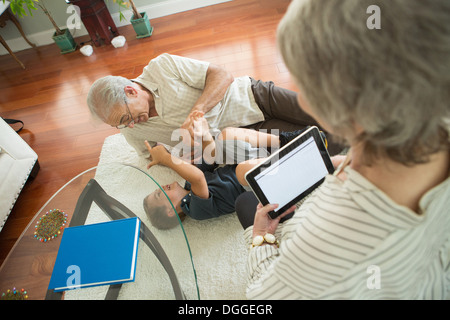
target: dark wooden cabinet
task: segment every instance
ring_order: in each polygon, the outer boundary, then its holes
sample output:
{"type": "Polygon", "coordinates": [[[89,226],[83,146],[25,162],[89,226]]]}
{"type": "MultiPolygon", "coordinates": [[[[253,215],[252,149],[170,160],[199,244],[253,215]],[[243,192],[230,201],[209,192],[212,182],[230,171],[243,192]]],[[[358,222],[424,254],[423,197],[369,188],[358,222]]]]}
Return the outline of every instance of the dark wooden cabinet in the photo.
{"type": "Polygon", "coordinates": [[[117,28],[103,0],[66,0],[66,2],[77,6],[80,8],[81,19],[87,30],[95,46],[99,46],[103,44],[111,44],[111,39],[119,35],[117,28]]]}

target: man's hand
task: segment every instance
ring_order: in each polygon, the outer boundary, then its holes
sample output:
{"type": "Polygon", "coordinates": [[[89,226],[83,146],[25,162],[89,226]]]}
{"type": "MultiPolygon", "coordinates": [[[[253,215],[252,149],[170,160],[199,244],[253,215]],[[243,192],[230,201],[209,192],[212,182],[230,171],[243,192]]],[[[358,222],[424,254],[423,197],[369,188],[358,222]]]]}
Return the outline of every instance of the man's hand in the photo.
{"type": "MultiPolygon", "coordinates": [[[[226,92],[231,84],[234,80],[232,74],[221,67],[210,63],[206,73],[205,85],[203,91],[201,95],[192,108],[191,113],[186,119],[180,128],[188,130],[191,124],[190,116],[193,112],[198,111],[203,112],[204,114],[209,112],[213,108],[224,98],[226,92]]],[[[186,143],[191,143],[190,141],[186,141],[186,143]]]]}
{"type": "Polygon", "coordinates": [[[209,126],[206,119],[204,117],[204,112],[202,111],[195,110],[190,113],[185,121],[181,127],[182,131],[181,134],[183,141],[185,145],[193,147],[195,146],[196,138],[202,137],[209,132],[209,126]]]}
{"type": "Polygon", "coordinates": [[[186,125],[187,127],[181,129],[181,135],[184,145],[192,148],[190,154],[185,155],[184,154],[182,158],[187,161],[191,161],[191,163],[195,163],[195,161],[201,159],[203,152],[207,146],[215,142],[210,132],[209,124],[204,116],[204,112],[202,111],[195,110],[190,113],[188,117],[189,121],[187,121],[182,125],[186,125]]]}
{"type": "Polygon", "coordinates": [[[203,141],[212,141],[212,137],[210,132],[209,129],[209,125],[207,121],[204,117],[204,112],[200,111],[194,111],[190,114],[191,122],[192,126],[190,127],[190,131],[192,139],[194,140],[194,145],[196,142],[203,141]]]}

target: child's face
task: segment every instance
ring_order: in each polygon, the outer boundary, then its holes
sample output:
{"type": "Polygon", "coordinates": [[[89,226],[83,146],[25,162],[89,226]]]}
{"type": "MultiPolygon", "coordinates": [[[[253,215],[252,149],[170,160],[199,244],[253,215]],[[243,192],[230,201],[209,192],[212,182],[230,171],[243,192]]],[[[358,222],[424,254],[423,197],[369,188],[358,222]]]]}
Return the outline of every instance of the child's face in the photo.
{"type": "Polygon", "coordinates": [[[167,198],[168,196],[175,208],[177,205],[185,195],[186,192],[185,189],[180,186],[178,182],[174,182],[171,184],[165,185],[160,187],[165,191],[163,192],[159,187],[158,189],[149,195],[147,201],[151,201],[160,205],[166,205],[172,209],[170,204],[168,203],[167,198]],[[164,192],[168,195],[166,197],[164,193],[164,192]]]}

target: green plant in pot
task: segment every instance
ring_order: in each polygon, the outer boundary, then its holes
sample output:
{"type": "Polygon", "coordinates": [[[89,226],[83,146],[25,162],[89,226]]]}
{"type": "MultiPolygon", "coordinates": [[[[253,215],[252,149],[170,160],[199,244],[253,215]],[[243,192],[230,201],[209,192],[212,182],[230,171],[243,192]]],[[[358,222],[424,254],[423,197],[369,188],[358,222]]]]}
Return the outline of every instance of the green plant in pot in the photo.
{"type": "Polygon", "coordinates": [[[151,36],[154,28],[150,25],[150,21],[148,17],[146,12],[140,13],[132,0],[112,0],[119,5],[119,10],[120,20],[121,22],[125,17],[120,9],[120,8],[124,8],[129,9],[131,8],[133,15],[131,19],[131,23],[137,35],[137,38],[143,38],[151,36]]]}
{"type": "MultiPolygon", "coordinates": [[[[56,23],[42,0],[9,0],[12,13],[20,17],[26,16],[27,15],[26,11],[24,7],[28,8],[27,9],[32,17],[32,10],[37,10],[36,5],[43,10],[43,11],[49,19],[55,29],[55,31],[53,35],[53,39],[60,49],[62,54],[72,52],[76,50],[77,46],[69,30],[70,29],[60,29],[56,23]]],[[[2,1],[5,3],[5,0],[2,1]]]]}

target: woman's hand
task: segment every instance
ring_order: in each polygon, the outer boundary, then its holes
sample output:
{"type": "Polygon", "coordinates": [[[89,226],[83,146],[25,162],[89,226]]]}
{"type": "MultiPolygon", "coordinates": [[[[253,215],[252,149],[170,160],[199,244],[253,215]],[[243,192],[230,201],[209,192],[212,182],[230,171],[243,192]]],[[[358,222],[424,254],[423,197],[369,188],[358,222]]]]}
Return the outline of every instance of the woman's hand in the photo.
{"type": "Polygon", "coordinates": [[[268,233],[275,234],[275,232],[281,219],[296,210],[296,206],[294,205],[288,209],[280,215],[274,219],[270,218],[268,213],[274,210],[278,207],[278,204],[269,204],[264,207],[260,202],[257,207],[253,228],[253,238],[258,235],[263,236],[268,233]]]}
{"type": "Polygon", "coordinates": [[[339,167],[340,164],[346,160],[347,156],[345,155],[338,155],[331,157],[331,160],[333,165],[335,169],[339,167]]]}

